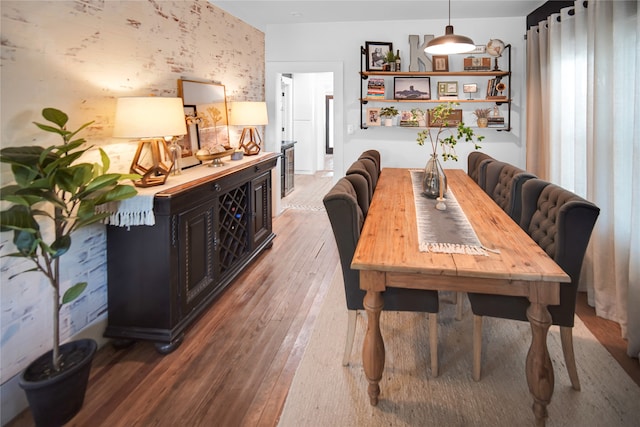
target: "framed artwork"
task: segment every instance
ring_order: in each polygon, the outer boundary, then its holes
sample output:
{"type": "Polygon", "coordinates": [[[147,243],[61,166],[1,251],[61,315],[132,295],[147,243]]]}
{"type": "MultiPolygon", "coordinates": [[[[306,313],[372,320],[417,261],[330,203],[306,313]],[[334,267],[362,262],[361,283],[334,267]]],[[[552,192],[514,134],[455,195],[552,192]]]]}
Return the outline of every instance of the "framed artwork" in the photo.
{"type": "Polygon", "coordinates": [[[201,163],[195,156],[196,153],[199,148],[199,144],[197,124],[196,111],[195,106],[189,105],[184,106],[185,119],[187,120],[187,134],[178,138],[177,143],[181,147],[182,153],[181,160],[182,164],[182,168],[186,168],[197,165],[201,163]]]}
{"type": "Polygon", "coordinates": [[[194,80],[178,79],[178,93],[183,99],[183,105],[195,108],[195,115],[199,120],[196,126],[198,143],[200,149],[210,149],[221,146],[226,147],[230,145],[229,138],[225,86],[218,83],[194,80]]]}
{"type": "Polygon", "coordinates": [[[448,56],[446,55],[433,55],[432,58],[433,71],[440,72],[447,72],[449,71],[448,60],[448,56]]]}
{"type": "Polygon", "coordinates": [[[468,93],[469,95],[469,99],[472,99],[471,96],[472,93],[477,93],[478,89],[478,87],[477,83],[466,83],[464,84],[463,85],[463,93],[468,93]]]}
{"type": "Polygon", "coordinates": [[[442,81],[438,83],[438,93],[439,97],[442,96],[458,96],[458,81],[442,81]]]}
{"type": "MultiPolygon", "coordinates": [[[[453,109],[449,117],[446,121],[446,127],[457,127],[462,120],[462,109],[453,109]]],[[[432,110],[428,110],[428,127],[439,127],[442,125],[442,121],[439,119],[434,119],[432,114],[432,110]]]]}
{"type": "Polygon", "coordinates": [[[380,71],[383,69],[384,59],[388,51],[393,51],[393,47],[391,42],[376,42],[366,41],[365,43],[367,60],[366,67],[366,71],[380,71]]]}
{"type": "Polygon", "coordinates": [[[366,113],[366,125],[369,126],[381,126],[380,108],[367,108],[366,113]]]}
{"type": "Polygon", "coordinates": [[[431,100],[430,83],[430,77],[394,77],[394,99],[399,100],[431,100]]]}

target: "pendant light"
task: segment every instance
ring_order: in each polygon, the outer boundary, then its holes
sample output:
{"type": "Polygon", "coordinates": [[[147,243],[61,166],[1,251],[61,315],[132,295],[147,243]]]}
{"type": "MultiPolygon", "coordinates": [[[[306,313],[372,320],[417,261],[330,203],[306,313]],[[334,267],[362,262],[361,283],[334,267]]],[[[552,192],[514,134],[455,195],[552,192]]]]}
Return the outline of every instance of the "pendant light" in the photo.
{"type": "Polygon", "coordinates": [[[451,15],[450,8],[450,0],[449,1],[449,25],[446,26],[445,35],[433,39],[429,41],[425,49],[425,53],[439,55],[464,53],[469,52],[475,49],[475,44],[471,39],[465,36],[454,34],[454,30],[450,20],[451,15]]]}

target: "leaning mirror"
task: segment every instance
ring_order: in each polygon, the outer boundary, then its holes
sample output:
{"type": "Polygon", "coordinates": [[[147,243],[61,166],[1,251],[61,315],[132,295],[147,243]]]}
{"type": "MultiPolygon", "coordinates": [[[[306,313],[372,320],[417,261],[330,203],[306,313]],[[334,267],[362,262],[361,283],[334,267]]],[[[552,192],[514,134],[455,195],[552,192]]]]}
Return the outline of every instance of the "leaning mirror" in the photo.
{"type": "Polygon", "coordinates": [[[205,149],[212,153],[226,151],[229,146],[228,124],[225,86],[217,83],[183,79],[178,79],[178,94],[183,100],[187,122],[188,134],[183,137],[180,143],[183,149],[183,158],[192,157],[195,162],[200,163],[194,156],[198,149],[205,149]]]}

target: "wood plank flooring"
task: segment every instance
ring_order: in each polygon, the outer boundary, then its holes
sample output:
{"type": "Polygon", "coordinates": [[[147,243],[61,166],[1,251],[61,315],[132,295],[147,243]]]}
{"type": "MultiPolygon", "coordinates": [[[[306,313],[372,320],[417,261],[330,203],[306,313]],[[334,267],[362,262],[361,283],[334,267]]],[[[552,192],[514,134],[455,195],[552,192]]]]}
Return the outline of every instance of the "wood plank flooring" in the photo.
{"type": "MultiPolygon", "coordinates": [[[[274,230],[277,235],[273,246],[235,280],[187,332],[183,343],[177,350],[165,357],[157,353],[152,343],[140,342],[126,349],[116,350],[109,345],[101,349],[94,360],[88,390],[83,409],[68,425],[75,426],[276,426],[294,375],[310,337],[317,314],[339,259],[329,222],[324,211],[288,209],[274,220],[274,230]]],[[[596,317],[588,312],[584,298],[579,298],[580,316],[590,329],[599,328],[609,335],[608,341],[615,341],[617,324],[596,317]]],[[[640,366],[637,359],[628,359],[624,364],[630,375],[640,386],[640,366]]],[[[9,427],[34,426],[28,410],[9,423],[9,427]]],[[[618,355],[626,343],[620,338],[618,326],[618,355]]]]}

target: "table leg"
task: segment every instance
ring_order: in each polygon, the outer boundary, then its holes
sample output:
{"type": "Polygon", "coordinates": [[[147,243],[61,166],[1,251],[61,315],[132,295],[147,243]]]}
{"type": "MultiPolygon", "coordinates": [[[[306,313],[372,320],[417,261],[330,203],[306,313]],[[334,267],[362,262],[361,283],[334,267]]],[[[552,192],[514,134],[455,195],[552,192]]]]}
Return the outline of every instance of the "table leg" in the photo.
{"type": "Polygon", "coordinates": [[[553,393],[554,385],[554,374],[552,365],[547,346],[547,333],[552,323],[552,319],[546,305],[538,303],[532,303],[527,311],[527,317],[530,323],[532,332],[532,341],[527,355],[526,364],[526,373],[529,389],[534,398],[533,409],[537,426],[544,426],[548,415],[547,406],[550,402],[553,393]]]}
{"type": "Polygon", "coordinates": [[[382,292],[368,290],[364,299],[364,305],[367,315],[367,330],[365,335],[362,355],[364,371],[369,383],[368,390],[371,405],[376,406],[378,402],[378,397],[380,393],[379,381],[381,380],[385,362],[385,351],[384,344],[380,330],[380,316],[383,306],[382,292]]]}

